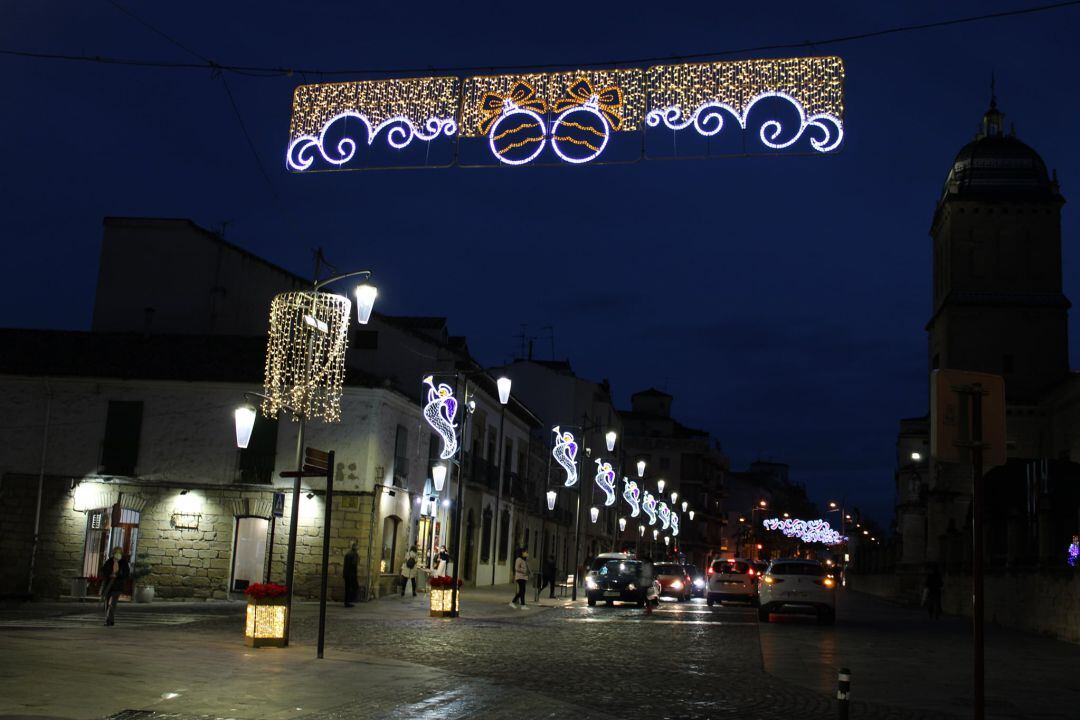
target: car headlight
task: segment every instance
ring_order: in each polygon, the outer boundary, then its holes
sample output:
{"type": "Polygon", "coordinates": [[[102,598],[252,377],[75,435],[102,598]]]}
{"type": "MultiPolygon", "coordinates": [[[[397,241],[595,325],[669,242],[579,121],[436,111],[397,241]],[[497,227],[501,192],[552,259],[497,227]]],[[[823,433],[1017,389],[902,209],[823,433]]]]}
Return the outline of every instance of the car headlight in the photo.
{"type": "Polygon", "coordinates": [[[835,587],[835,580],[831,577],[826,577],[823,581],[824,586],[830,588],[835,587]]]}
{"type": "Polygon", "coordinates": [[[683,583],[679,580],[674,580],[670,585],[671,588],[675,590],[681,590],[683,587],[683,583]]]}
{"type": "Polygon", "coordinates": [[[627,586],[627,590],[632,591],[637,589],[635,585],[636,584],[630,583],[627,586]]]}
{"type": "Polygon", "coordinates": [[[693,583],[695,588],[700,588],[704,587],[704,581],[700,579],[695,579],[693,583]]]}
{"type": "Polygon", "coordinates": [[[594,578],[587,576],[585,580],[586,585],[587,589],[594,590],[598,587],[596,582],[594,578]]]}

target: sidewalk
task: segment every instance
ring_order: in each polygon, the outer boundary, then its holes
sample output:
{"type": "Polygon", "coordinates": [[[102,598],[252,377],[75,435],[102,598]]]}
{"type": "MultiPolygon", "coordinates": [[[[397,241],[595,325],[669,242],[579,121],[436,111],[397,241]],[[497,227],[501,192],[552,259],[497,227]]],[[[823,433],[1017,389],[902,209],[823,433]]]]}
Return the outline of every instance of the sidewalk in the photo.
{"type": "MultiPolygon", "coordinates": [[[[759,626],[764,670],[785,680],[828,695],[836,693],[837,673],[842,666],[852,670],[852,699],[969,716],[972,702],[972,635],[970,619],[947,616],[931,623],[923,610],[900,607],[869,595],[848,591],[839,594],[836,626],[819,628],[812,619],[774,616],[772,623],[759,626]]],[[[1080,718],[1080,646],[989,625],[985,635],[986,700],[987,718],[1080,718]]]]}

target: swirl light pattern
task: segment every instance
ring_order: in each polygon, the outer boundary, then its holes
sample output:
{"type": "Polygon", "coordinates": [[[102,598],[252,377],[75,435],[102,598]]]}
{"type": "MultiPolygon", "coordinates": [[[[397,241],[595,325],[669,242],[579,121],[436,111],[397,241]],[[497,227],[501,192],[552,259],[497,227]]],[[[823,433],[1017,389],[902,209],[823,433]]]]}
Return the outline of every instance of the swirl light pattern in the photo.
{"type": "Polygon", "coordinates": [[[680,518],[678,513],[672,512],[670,520],[671,527],[673,536],[678,536],[680,531],[680,518]]]}
{"type": "Polygon", "coordinates": [[[595,482],[605,494],[605,506],[609,506],[614,505],[616,501],[615,484],[615,473],[610,463],[596,459],[597,472],[594,478],[595,482]]]}
{"type": "Polygon", "coordinates": [[[452,137],[457,131],[457,123],[453,118],[439,117],[428,118],[423,125],[426,130],[420,130],[408,116],[401,115],[388,118],[373,126],[368,117],[354,110],[347,110],[329,119],[323,126],[318,135],[302,135],[292,140],[287,151],[286,164],[292,170],[300,172],[310,169],[315,162],[315,151],[323,162],[339,167],[354,159],[358,146],[357,139],[349,135],[347,122],[350,118],[358,121],[363,127],[367,145],[372,145],[377,137],[386,128],[386,141],[392,147],[399,150],[405,148],[415,139],[430,142],[443,135],[452,137]],[[327,147],[327,133],[339,123],[343,126],[342,138],[331,148],[327,147]]]}
{"type": "Polygon", "coordinates": [[[666,502],[659,502],[657,509],[657,514],[662,525],[662,530],[667,531],[670,526],[671,511],[666,502]]]}
{"type": "Polygon", "coordinates": [[[637,483],[625,477],[623,479],[624,484],[623,499],[631,506],[631,517],[637,517],[640,513],[640,491],[637,483]]]}
{"type": "Polygon", "coordinates": [[[423,379],[423,384],[428,385],[427,400],[423,410],[423,414],[426,421],[432,429],[442,439],[442,448],[439,459],[446,460],[452,458],[456,454],[459,445],[455,420],[458,404],[452,387],[445,383],[435,384],[432,376],[428,376],[423,379]]]}
{"type": "Polygon", "coordinates": [[[564,482],[564,487],[571,487],[578,482],[578,473],[576,463],[576,457],[578,450],[578,446],[572,433],[568,431],[561,431],[559,425],[553,428],[555,435],[555,443],[552,451],[552,455],[556,462],[564,471],[566,476],[564,482]]]}
{"type": "Polygon", "coordinates": [[[763,520],[763,526],[768,530],[778,530],[788,537],[796,537],[804,542],[813,543],[820,543],[828,545],[836,545],[847,539],[832,528],[827,521],[819,519],[810,521],[798,519],[784,518],[769,518],[763,520]]]}
{"type": "Polygon", "coordinates": [[[649,525],[655,525],[657,520],[657,499],[649,492],[645,490],[642,501],[642,508],[648,517],[650,518],[649,525]]]}

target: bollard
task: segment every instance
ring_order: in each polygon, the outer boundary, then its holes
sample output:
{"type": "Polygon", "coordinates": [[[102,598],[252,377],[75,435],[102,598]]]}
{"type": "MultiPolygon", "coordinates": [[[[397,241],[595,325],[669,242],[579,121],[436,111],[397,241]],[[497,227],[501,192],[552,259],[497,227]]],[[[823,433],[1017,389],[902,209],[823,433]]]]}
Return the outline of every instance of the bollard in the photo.
{"type": "Polygon", "coordinates": [[[850,672],[849,668],[840,668],[838,676],[838,688],[837,692],[838,708],[838,716],[839,720],[848,720],[849,716],[850,672]]]}

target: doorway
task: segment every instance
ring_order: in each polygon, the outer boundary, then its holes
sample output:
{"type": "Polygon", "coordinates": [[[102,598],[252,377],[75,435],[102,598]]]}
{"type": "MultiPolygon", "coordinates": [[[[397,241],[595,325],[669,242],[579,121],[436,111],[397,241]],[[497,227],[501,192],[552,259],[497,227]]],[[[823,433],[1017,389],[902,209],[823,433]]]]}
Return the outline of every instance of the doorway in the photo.
{"type": "MultiPolygon", "coordinates": [[[[113,549],[120,547],[131,568],[137,562],[137,550],[140,516],[140,512],[122,508],[119,502],[111,506],[99,508],[87,512],[87,522],[84,543],[84,554],[82,575],[87,578],[98,578],[103,566],[113,549]]],[[[133,589],[133,580],[129,578],[122,589],[122,595],[130,596],[133,589]]]]}
{"type": "Polygon", "coordinates": [[[236,517],[235,535],[230,587],[233,592],[243,592],[250,585],[262,581],[263,571],[265,564],[266,547],[269,522],[268,518],[252,516],[236,517]]]}

